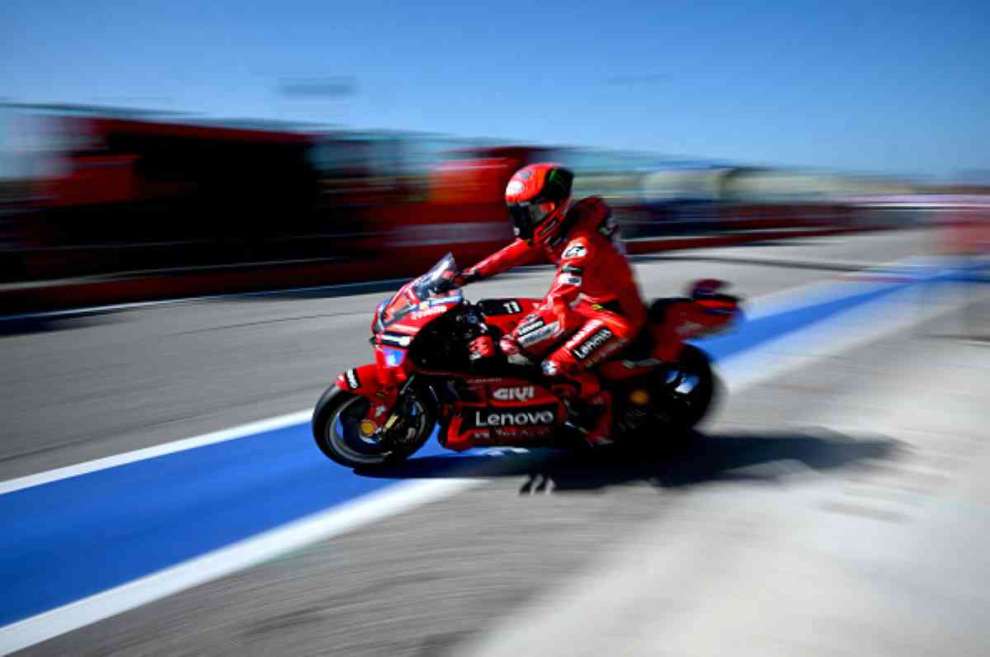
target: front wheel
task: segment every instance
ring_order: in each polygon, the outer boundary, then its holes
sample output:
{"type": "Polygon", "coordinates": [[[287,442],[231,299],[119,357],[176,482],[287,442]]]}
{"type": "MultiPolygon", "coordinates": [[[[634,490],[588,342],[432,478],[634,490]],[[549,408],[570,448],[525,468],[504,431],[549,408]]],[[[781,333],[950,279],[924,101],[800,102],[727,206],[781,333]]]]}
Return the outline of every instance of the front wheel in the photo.
{"type": "Polygon", "coordinates": [[[414,396],[399,401],[397,408],[401,409],[401,432],[392,431],[387,438],[378,432],[367,436],[361,429],[361,422],[366,416],[371,402],[365,398],[343,390],[335,385],[326,390],[316,405],[312,421],[312,432],[317,446],[327,457],[342,465],[353,468],[375,466],[393,463],[406,459],[421,447],[430,436],[435,424],[435,416],[430,405],[422,402],[414,396]]]}

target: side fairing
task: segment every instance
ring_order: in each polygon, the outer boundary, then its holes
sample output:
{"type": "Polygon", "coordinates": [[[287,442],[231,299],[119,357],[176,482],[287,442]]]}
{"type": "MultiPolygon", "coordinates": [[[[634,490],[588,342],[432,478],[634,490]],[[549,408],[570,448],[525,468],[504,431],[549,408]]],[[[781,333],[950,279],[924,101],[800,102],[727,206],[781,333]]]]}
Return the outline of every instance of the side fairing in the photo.
{"type": "Polygon", "coordinates": [[[559,398],[546,388],[533,382],[522,379],[494,378],[467,382],[470,400],[457,403],[453,409],[444,437],[444,443],[448,448],[459,451],[474,447],[494,445],[523,446],[532,446],[544,443],[553,437],[556,427],[566,419],[566,411],[559,398]]]}

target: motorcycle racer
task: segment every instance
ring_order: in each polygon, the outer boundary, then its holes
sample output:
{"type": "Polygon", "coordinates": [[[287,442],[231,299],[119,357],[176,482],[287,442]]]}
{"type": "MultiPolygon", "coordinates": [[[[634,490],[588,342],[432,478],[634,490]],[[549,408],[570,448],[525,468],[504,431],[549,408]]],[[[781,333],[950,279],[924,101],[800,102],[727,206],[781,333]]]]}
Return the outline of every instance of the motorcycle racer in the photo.
{"type": "MultiPolygon", "coordinates": [[[[543,377],[568,380],[576,385],[576,426],[591,445],[607,443],[611,419],[611,397],[590,369],[634,338],[645,324],[646,311],[630,266],[616,236],[617,229],[608,206],[600,197],[589,197],[575,202],[571,200],[573,172],[553,162],[528,165],[512,175],[504,194],[516,237],[509,245],[460,273],[455,282],[460,285],[492,277],[511,268],[545,259],[557,265],[553,284],[536,310],[521,321],[511,333],[500,338],[499,349],[511,362],[539,362],[543,377]]],[[[472,353],[480,358],[494,357],[498,354],[490,336],[481,336],[472,345],[472,353]]]]}

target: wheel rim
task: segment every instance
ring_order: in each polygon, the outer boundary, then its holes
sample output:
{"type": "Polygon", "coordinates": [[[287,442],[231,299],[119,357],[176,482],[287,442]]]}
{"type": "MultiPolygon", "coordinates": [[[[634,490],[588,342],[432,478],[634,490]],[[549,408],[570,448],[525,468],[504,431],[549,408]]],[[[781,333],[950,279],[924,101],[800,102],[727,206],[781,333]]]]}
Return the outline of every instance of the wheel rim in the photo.
{"type": "Polygon", "coordinates": [[[682,372],[678,384],[673,390],[677,399],[690,406],[695,404],[700,393],[700,377],[690,372],[682,372]]]}
{"type": "MultiPolygon", "coordinates": [[[[332,449],[353,463],[364,464],[380,464],[397,450],[383,446],[377,434],[365,437],[360,430],[359,424],[366,416],[370,402],[362,397],[355,397],[344,402],[336,409],[324,427],[324,439],[332,449]]],[[[426,415],[419,401],[412,401],[410,414],[415,416],[415,423],[411,428],[412,434],[406,440],[413,440],[425,430],[426,415]]]]}
{"type": "Polygon", "coordinates": [[[674,416],[682,420],[693,421],[693,416],[703,411],[709,400],[710,394],[703,382],[703,377],[696,372],[689,370],[676,370],[669,375],[665,384],[672,404],[670,408],[674,416]]]}

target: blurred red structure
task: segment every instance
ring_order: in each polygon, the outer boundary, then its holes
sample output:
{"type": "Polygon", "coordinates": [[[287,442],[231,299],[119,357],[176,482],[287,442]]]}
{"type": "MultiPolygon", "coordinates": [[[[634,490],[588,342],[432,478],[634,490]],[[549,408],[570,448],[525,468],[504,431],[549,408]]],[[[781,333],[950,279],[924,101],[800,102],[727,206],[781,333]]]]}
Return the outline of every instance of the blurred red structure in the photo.
{"type": "MultiPolygon", "coordinates": [[[[422,270],[449,250],[463,263],[476,261],[512,239],[503,199],[505,184],[516,169],[535,161],[553,159],[575,167],[586,187],[577,193],[601,193],[613,206],[620,224],[635,239],[628,245],[631,253],[784,238],[858,228],[851,205],[789,201],[770,203],[741,198],[727,203],[714,194],[704,199],[671,195],[647,203],[647,177],[654,169],[622,156],[527,145],[499,145],[441,138],[435,146],[428,135],[301,130],[285,125],[233,125],[61,111],[47,116],[49,172],[34,179],[26,199],[3,217],[7,248],[0,249],[0,299],[6,311],[22,309],[402,277],[422,270]],[[53,279],[72,279],[55,291],[53,279]]],[[[696,175],[744,189],[749,169],[701,167],[696,175]]],[[[694,175],[674,168],[673,177],[694,175]]]]}

